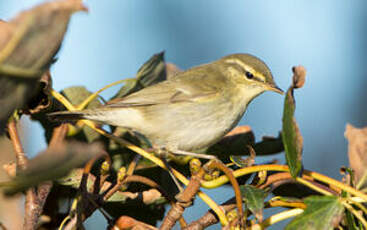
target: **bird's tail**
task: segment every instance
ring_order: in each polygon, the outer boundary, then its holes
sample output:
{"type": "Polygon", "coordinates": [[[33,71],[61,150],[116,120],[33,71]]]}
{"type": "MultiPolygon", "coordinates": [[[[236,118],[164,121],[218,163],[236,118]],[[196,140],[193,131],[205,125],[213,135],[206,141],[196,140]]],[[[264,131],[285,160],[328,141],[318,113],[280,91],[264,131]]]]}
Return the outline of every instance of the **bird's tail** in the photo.
{"type": "Polygon", "coordinates": [[[53,121],[73,121],[83,119],[85,119],[87,115],[85,111],[62,111],[58,112],[54,112],[47,114],[48,118],[53,121]]]}
{"type": "Polygon", "coordinates": [[[97,108],[99,109],[94,109],[78,111],[66,111],[49,113],[48,116],[50,120],[59,121],[74,121],[82,119],[90,120],[116,126],[129,127],[136,127],[140,125],[144,120],[139,110],[127,108],[117,108],[113,109],[109,108],[97,108]]]}

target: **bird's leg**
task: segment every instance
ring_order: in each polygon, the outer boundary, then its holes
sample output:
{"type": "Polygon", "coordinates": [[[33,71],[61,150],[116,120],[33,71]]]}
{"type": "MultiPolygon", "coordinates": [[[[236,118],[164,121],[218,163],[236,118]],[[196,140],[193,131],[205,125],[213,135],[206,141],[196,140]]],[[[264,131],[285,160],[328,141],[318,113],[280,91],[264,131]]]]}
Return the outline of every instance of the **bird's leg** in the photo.
{"type": "Polygon", "coordinates": [[[171,177],[179,190],[180,194],[183,190],[183,189],[181,185],[177,179],[174,175],[172,171],[172,168],[167,161],[168,156],[169,152],[164,148],[157,148],[156,154],[160,157],[164,164],[167,169],[168,172],[171,177]]]}
{"type": "Polygon", "coordinates": [[[174,154],[179,155],[190,156],[198,158],[211,160],[216,159],[217,159],[216,156],[204,154],[195,153],[186,151],[178,150],[176,149],[171,151],[174,154]]]}

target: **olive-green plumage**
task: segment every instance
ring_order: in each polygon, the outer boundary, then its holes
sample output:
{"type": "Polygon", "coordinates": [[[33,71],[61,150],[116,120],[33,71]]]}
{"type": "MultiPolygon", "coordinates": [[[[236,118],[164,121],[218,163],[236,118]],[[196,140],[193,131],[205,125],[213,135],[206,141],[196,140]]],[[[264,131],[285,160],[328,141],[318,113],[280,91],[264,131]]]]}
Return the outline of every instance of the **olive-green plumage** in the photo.
{"type": "Polygon", "coordinates": [[[157,146],[166,148],[174,153],[176,150],[191,151],[212,145],[232,129],[242,117],[250,101],[263,92],[269,90],[281,93],[282,91],[275,85],[271,72],[264,62],[254,56],[246,54],[234,54],[222,58],[214,62],[192,68],[158,84],[150,86],[123,98],[118,99],[100,108],[75,112],[57,112],[49,115],[54,118],[60,120],[90,119],[108,124],[132,129],[146,136],[151,142],[157,146]]]}

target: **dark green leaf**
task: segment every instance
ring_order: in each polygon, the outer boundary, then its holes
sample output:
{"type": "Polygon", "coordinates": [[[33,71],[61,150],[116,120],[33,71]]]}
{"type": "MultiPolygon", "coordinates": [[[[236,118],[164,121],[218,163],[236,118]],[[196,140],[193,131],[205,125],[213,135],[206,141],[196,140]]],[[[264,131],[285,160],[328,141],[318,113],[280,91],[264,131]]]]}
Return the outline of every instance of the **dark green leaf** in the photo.
{"type": "Polygon", "coordinates": [[[248,145],[253,146],[255,139],[254,134],[249,126],[239,126],[234,129],[230,132],[217,143],[210,147],[199,151],[198,152],[202,153],[206,153],[210,154],[215,155],[221,159],[227,160],[229,155],[249,155],[248,145]]]}
{"type": "Polygon", "coordinates": [[[303,67],[300,66],[293,68],[294,75],[293,78],[293,83],[291,87],[287,91],[285,99],[283,117],[282,138],[284,145],[287,163],[290,169],[290,172],[293,177],[297,177],[302,167],[302,159],[303,139],[299,130],[299,128],[294,117],[295,107],[295,100],[293,94],[294,89],[302,86],[304,82],[305,75],[305,71],[303,67]]]}
{"type": "Polygon", "coordinates": [[[239,156],[250,155],[250,152],[248,146],[252,146],[255,151],[257,156],[271,155],[282,152],[284,149],[282,140],[281,136],[275,137],[263,137],[262,141],[255,143],[255,138],[254,134],[249,126],[238,126],[215,144],[207,148],[199,150],[197,152],[210,154],[216,156],[223,161],[228,161],[228,155],[239,156]]]}
{"type": "Polygon", "coordinates": [[[34,186],[44,181],[55,180],[66,175],[73,169],[82,166],[92,158],[101,153],[102,149],[100,145],[96,143],[92,144],[86,144],[74,142],[75,143],[68,143],[52,148],[50,148],[29,161],[26,170],[17,172],[16,176],[12,181],[2,184],[7,194],[12,194],[23,191],[32,186],[34,186]]]}
{"type": "Polygon", "coordinates": [[[293,180],[288,180],[290,181],[283,181],[275,183],[272,186],[272,193],[276,196],[280,196],[298,198],[303,198],[307,197],[311,195],[320,195],[317,192],[302,184],[298,183],[293,180]]]}
{"type": "Polygon", "coordinates": [[[254,214],[259,221],[260,222],[262,221],[263,217],[262,212],[263,214],[264,202],[265,197],[266,199],[267,194],[266,192],[253,186],[249,185],[243,185],[245,186],[241,186],[241,192],[245,203],[247,208],[254,214]]]}
{"type": "Polygon", "coordinates": [[[333,230],[339,223],[343,213],[344,209],[343,205],[340,202],[339,198],[334,196],[312,196],[304,200],[307,207],[303,213],[295,218],[286,226],[285,230],[300,230],[304,229],[311,230],[333,230]]]}
{"type": "Polygon", "coordinates": [[[164,60],[164,52],[161,52],[152,56],[146,63],[144,63],[138,71],[136,77],[136,79],[132,79],[127,82],[119,91],[116,95],[110,99],[120,98],[128,95],[141,89],[159,82],[166,80],[166,70],[164,60]]]}
{"type": "Polygon", "coordinates": [[[263,156],[275,154],[279,153],[285,150],[284,149],[284,148],[281,135],[280,133],[278,137],[267,137],[269,136],[263,137],[261,142],[257,142],[253,147],[258,157],[259,156],[263,156]]]}

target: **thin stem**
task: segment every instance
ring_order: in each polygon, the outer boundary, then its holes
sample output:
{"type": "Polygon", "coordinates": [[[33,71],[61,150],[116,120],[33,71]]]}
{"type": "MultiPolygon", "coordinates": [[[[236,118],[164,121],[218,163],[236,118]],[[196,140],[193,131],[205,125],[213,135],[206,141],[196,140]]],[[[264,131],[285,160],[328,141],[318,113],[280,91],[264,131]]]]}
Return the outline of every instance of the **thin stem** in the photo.
{"type": "Polygon", "coordinates": [[[14,150],[16,156],[17,164],[20,168],[24,170],[27,166],[28,160],[24,152],[18,133],[15,120],[13,118],[8,124],[8,130],[9,134],[14,150]]]}
{"type": "Polygon", "coordinates": [[[320,194],[327,195],[335,195],[331,193],[330,192],[323,189],[304,179],[297,177],[296,180],[302,184],[303,184],[308,187],[320,193],[320,194]]]}
{"type": "MultiPolygon", "coordinates": [[[[303,213],[304,211],[304,210],[299,208],[295,208],[295,209],[288,210],[275,214],[271,216],[265,220],[260,224],[261,229],[263,229],[272,225],[276,223],[292,217],[297,216],[303,213]]],[[[253,229],[257,229],[255,228],[250,228],[253,229]]]]}
{"type": "Polygon", "coordinates": [[[235,193],[236,203],[240,220],[242,220],[243,215],[244,217],[243,208],[242,197],[240,189],[238,182],[234,176],[232,170],[227,167],[222,163],[218,161],[210,161],[208,167],[211,168],[218,169],[225,173],[229,180],[232,185],[233,189],[235,193]]]}
{"type": "Polygon", "coordinates": [[[80,104],[77,106],[76,107],[77,110],[81,110],[83,109],[92,101],[103,91],[109,88],[118,84],[133,80],[134,79],[124,79],[112,83],[106,86],[92,94],[87,98],[80,104]]]}
{"type": "Polygon", "coordinates": [[[361,220],[361,222],[364,227],[364,229],[367,229],[367,221],[364,219],[363,215],[356,210],[350,205],[348,203],[344,201],[345,202],[342,202],[346,209],[348,209],[360,222],[361,220]]]}
{"type": "MultiPolygon", "coordinates": [[[[313,178],[319,181],[333,186],[350,193],[351,194],[359,197],[366,201],[367,201],[367,195],[349,186],[331,178],[321,174],[307,170],[304,170],[304,174],[313,178]]],[[[274,171],[289,172],[288,166],[284,165],[256,165],[258,166],[253,166],[239,169],[233,172],[233,173],[236,178],[239,177],[256,172],[263,171],[274,171]]],[[[206,181],[202,183],[202,187],[210,189],[211,188],[218,187],[228,182],[228,178],[226,176],[222,176],[212,181],[206,181]]]]}
{"type": "Polygon", "coordinates": [[[300,202],[288,202],[280,200],[269,200],[265,205],[265,207],[288,207],[297,208],[306,209],[306,205],[304,203],[300,202]]]}
{"type": "Polygon", "coordinates": [[[365,206],[360,203],[355,201],[352,199],[346,198],[347,201],[350,202],[355,205],[360,209],[361,209],[364,214],[367,214],[367,210],[365,206]]]}
{"type": "Polygon", "coordinates": [[[310,176],[317,180],[339,188],[355,196],[357,196],[367,201],[367,195],[349,186],[331,178],[315,172],[305,170],[305,174],[310,176]]]}

